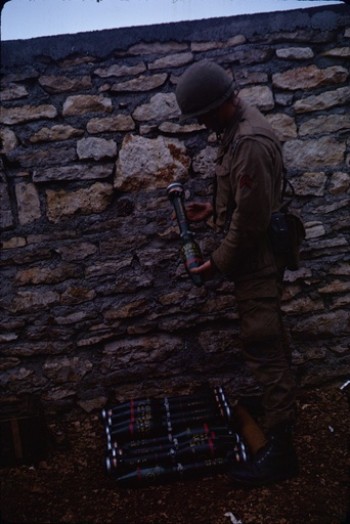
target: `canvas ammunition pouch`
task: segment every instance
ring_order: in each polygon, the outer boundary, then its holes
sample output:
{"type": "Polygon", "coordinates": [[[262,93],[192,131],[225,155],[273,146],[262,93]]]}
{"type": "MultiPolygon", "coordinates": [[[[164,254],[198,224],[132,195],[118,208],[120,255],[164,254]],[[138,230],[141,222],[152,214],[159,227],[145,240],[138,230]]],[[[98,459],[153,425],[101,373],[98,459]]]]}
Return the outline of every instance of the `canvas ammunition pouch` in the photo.
{"type": "Polygon", "coordinates": [[[272,213],[271,219],[268,230],[268,234],[273,252],[278,256],[283,256],[286,260],[286,267],[290,270],[296,270],[299,268],[300,250],[301,244],[305,237],[305,231],[304,226],[300,218],[287,210],[283,210],[272,213]]]}

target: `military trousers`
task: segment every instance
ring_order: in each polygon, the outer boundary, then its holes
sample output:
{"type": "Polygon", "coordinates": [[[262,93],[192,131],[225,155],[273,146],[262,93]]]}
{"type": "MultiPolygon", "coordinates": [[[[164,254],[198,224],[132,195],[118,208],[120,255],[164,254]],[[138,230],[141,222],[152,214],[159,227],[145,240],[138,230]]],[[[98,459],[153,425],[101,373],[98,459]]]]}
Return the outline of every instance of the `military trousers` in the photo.
{"type": "Polygon", "coordinates": [[[294,425],[296,417],[296,382],[291,367],[291,359],[290,350],[282,319],[281,303],[283,272],[283,265],[276,262],[268,270],[260,271],[235,279],[235,291],[240,321],[240,337],[242,342],[244,358],[248,367],[263,391],[262,406],[264,410],[264,424],[267,431],[281,424],[289,424],[294,425]]]}

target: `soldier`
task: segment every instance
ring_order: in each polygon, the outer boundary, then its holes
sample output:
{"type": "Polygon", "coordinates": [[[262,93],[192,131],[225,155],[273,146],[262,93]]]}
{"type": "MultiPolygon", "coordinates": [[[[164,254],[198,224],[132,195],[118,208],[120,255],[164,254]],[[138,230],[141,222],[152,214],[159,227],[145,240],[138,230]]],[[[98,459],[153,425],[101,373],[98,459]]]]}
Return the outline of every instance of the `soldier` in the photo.
{"type": "Polygon", "coordinates": [[[283,275],[286,265],[285,257],[276,255],[272,250],[268,235],[268,229],[272,213],[280,208],[283,177],[283,164],[281,146],[267,121],[257,109],[249,106],[236,95],[233,81],[222,67],[211,61],[204,60],[191,65],[180,78],[176,90],[176,98],[182,114],[181,120],[196,118],[198,122],[217,133],[219,142],[215,181],[214,202],[189,202],[185,208],[189,221],[200,221],[212,217],[215,230],[222,233],[218,246],[201,266],[193,270],[206,279],[211,279],[217,271],[235,283],[235,292],[240,321],[240,334],[245,360],[262,388],[262,401],[267,442],[246,464],[233,464],[230,474],[235,483],[243,486],[252,487],[283,480],[296,475],[298,471],[297,459],[292,440],[292,431],[296,417],[296,385],[290,366],[290,358],[284,334],[280,305],[283,275]]]}

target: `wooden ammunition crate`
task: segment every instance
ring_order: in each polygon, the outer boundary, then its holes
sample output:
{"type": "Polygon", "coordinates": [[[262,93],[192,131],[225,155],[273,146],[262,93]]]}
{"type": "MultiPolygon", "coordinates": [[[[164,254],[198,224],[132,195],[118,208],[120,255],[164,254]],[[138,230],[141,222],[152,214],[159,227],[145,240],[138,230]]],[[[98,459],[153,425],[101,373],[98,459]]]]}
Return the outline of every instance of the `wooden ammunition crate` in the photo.
{"type": "Polygon", "coordinates": [[[0,410],[0,467],[9,467],[22,464],[35,464],[41,460],[46,456],[48,449],[48,433],[44,415],[38,401],[31,399],[25,399],[10,405],[1,405],[0,410]]]}

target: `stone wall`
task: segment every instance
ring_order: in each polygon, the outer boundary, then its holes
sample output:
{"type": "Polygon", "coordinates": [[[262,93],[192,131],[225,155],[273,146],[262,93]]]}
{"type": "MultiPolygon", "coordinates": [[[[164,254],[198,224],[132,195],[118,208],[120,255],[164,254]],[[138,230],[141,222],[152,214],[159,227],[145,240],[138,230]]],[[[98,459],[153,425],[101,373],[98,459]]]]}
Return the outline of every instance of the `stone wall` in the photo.
{"type": "MultiPolygon", "coordinates": [[[[307,229],[300,270],[287,273],[283,308],[292,339],[294,360],[301,386],[325,385],[349,376],[349,304],[350,300],[349,267],[350,123],[349,105],[350,11],[345,5],[304,10],[82,34],[3,43],[1,131],[2,146],[1,197],[2,210],[1,291],[1,370],[2,404],[11,402],[24,394],[36,394],[48,408],[81,406],[85,411],[100,407],[106,400],[183,391],[208,380],[236,389],[255,387],[240,358],[237,315],[232,284],[219,278],[199,289],[191,284],[180,262],[178,233],[165,189],[174,179],[184,182],[188,197],[212,198],[212,177],[217,138],[195,124],[179,125],[174,90],[178,78],[188,65],[207,56],[234,73],[241,97],[259,106],[281,137],[289,178],[295,189],[294,206],[302,213],[307,229]]],[[[204,254],[210,253],[214,240],[203,225],[196,225],[195,232],[204,254]]]]}

